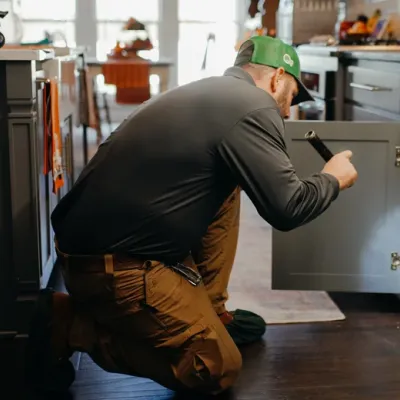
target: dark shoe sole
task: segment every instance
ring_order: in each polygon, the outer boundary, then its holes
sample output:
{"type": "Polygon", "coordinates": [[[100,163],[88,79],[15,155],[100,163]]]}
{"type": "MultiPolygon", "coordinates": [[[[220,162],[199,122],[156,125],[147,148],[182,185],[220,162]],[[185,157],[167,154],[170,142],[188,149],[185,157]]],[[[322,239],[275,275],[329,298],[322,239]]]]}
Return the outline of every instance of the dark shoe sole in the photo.
{"type": "Polygon", "coordinates": [[[26,350],[25,365],[25,381],[31,390],[43,392],[66,392],[75,379],[75,370],[71,362],[67,359],[62,359],[58,360],[53,358],[51,347],[52,316],[53,300],[54,291],[49,289],[45,289],[40,291],[36,305],[34,315],[30,325],[29,337],[26,350]]]}

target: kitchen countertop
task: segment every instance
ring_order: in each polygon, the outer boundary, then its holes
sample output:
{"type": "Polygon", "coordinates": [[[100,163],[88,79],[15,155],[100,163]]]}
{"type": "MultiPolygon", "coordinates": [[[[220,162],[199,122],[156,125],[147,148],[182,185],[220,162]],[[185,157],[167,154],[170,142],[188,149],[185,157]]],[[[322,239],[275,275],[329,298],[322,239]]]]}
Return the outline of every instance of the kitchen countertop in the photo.
{"type": "MultiPolygon", "coordinates": [[[[100,60],[96,58],[90,57],[86,57],[85,61],[89,67],[92,66],[100,66],[107,62],[109,60],[103,59],[105,60],[100,60]]],[[[165,67],[172,66],[173,64],[170,60],[162,59],[163,60],[153,61],[149,60],[150,65],[155,67],[159,66],[160,67],[165,67]]],[[[128,58],[126,61],[130,61],[128,58]]],[[[118,61],[118,60],[119,59],[115,60],[118,61]]]]}
{"type": "Polygon", "coordinates": [[[42,50],[34,49],[10,49],[4,48],[0,50],[0,61],[42,61],[52,59],[55,57],[54,51],[49,49],[40,49],[42,50]]]}
{"type": "Polygon", "coordinates": [[[296,47],[299,54],[330,57],[336,57],[351,58],[364,59],[388,61],[400,62],[400,45],[393,45],[385,46],[381,45],[373,46],[356,46],[358,45],[336,46],[303,45],[296,47]]]}

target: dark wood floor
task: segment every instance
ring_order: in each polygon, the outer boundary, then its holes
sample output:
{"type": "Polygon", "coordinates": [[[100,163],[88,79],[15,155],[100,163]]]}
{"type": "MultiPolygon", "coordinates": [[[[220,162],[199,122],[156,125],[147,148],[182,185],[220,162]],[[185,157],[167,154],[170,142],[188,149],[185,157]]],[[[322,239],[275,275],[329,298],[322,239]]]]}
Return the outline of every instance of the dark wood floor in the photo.
{"type": "MultiPolygon", "coordinates": [[[[239,380],[231,393],[219,397],[219,399],[262,400],[395,400],[400,398],[400,301],[396,296],[375,295],[337,294],[331,296],[348,318],[344,321],[328,323],[270,326],[263,341],[242,349],[244,364],[242,373],[239,380]]],[[[171,400],[177,397],[173,393],[148,380],[106,373],[92,363],[88,357],[82,356],[76,381],[71,390],[69,399],[78,400],[128,400],[132,399],[151,400],[171,400]]],[[[0,399],[8,400],[31,399],[29,394],[24,393],[21,376],[23,340],[0,339],[0,399]]],[[[195,400],[195,396],[186,396],[185,399],[195,400]]],[[[91,153],[96,150],[92,143],[90,147],[91,153]]],[[[59,396],[50,400],[63,400],[59,396]]]]}
{"type": "MultiPolygon", "coordinates": [[[[264,341],[242,349],[244,365],[240,379],[232,392],[220,398],[248,400],[391,400],[399,398],[400,389],[400,302],[396,296],[376,295],[339,294],[331,296],[348,317],[345,321],[328,323],[270,326],[266,335],[264,341]]],[[[88,357],[82,356],[76,381],[71,390],[70,398],[76,400],[120,400],[141,399],[164,400],[176,398],[173,393],[148,380],[106,373],[92,363],[88,357]]],[[[0,351],[2,358],[0,376],[2,380],[0,390],[8,386],[11,394],[0,398],[11,399],[23,398],[18,395],[22,387],[16,369],[19,364],[18,350],[15,341],[2,340],[0,351]]],[[[186,396],[188,400],[194,396],[186,396]]]]}

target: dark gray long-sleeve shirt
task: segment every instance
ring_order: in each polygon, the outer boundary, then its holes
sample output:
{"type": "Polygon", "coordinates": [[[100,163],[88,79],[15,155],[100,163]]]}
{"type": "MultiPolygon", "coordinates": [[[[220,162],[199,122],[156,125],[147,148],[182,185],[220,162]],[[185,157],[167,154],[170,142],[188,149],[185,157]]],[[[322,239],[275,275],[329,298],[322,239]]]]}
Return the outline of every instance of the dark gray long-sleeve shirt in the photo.
{"type": "Polygon", "coordinates": [[[339,193],[339,183],[332,175],[317,173],[307,179],[299,179],[289,159],[283,138],[284,124],[275,101],[268,93],[256,87],[250,75],[238,67],[232,67],[221,77],[212,77],[174,89],[152,99],[143,105],[128,118],[99,149],[72,189],[62,200],[52,214],[53,227],[61,249],[69,253],[91,254],[109,252],[129,253],[135,256],[171,262],[183,259],[199,241],[223,202],[238,184],[255,204],[260,215],[277,230],[290,230],[311,221],[326,210],[339,193]]]}

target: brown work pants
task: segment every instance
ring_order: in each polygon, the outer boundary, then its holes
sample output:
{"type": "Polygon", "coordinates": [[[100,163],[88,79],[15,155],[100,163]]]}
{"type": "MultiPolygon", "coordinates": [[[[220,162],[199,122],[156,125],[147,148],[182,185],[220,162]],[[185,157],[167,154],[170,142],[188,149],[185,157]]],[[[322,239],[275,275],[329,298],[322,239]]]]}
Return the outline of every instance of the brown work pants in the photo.
{"type": "Polygon", "coordinates": [[[214,394],[229,388],[235,381],[241,368],[241,355],[218,315],[224,312],[227,298],[227,287],[236,251],[238,236],[240,205],[240,190],[236,189],[225,202],[216,216],[198,249],[193,250],[194,265],[202,275],[203,281],[199,286],[193,286],[179,274],[159,262],[149,260],[141,266],[129,270],[115,271],[115,262],[106,264],[103,272],[86,272],[72,268],[73,257],[62,265],[67,288],[73,302],[74,315],[68,339],[69,346],[72,350],[85,352],[106,371],[149,378],[172,390],[192,390],[214,394]]]}

